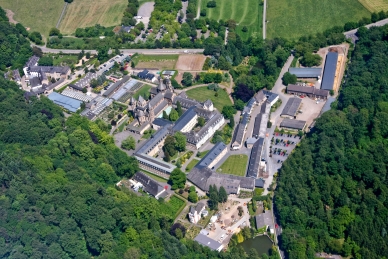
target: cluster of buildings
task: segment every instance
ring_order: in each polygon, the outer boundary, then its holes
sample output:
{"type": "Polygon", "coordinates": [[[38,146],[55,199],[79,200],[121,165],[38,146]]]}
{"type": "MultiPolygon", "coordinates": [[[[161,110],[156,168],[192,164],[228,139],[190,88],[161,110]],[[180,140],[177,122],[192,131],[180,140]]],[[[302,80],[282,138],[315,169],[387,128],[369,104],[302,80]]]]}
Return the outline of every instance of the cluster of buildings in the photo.
{"type": "Polygon", "coordinates": [[[266,163],[262,157],[264,148],[268,121],[271,107],[279,98],[277,95],[265,90],[261,90],[249,101],[242,114],[242,119],[236,128],[231,146],[232,150],[238,149],[243,146],[246,135],[250,133],[245,142],[247,148],[251,149],[247,172],[245,177],[218,173],[213,170],[218,161],[227,153],[227,146],[222,143],[216,144],[202,160],[192,169],[187,178],[199,188],[204,191],[208,191],[210,185],[223,186],[228,194],[237,194],[241,191],[252,191],[256,188],[263,188],[265,182],[263,178],[268,177],[268,173],[266,169],[266,163]],[[260,105],[260,112],[256,117],[254,127],[252,132],[247,133],[247,125],[253,109],[256,105],[260,105]]]}
{"type": "Polygon", "coordinates": [[[325,61],[324,69],[317,67],[319,68],[304,67],[306,68],[289,68],[289,73],[293,74],[299,79],[316,79],[321,80],[321,85],[320,89],[314,89],[314,87],[289,85],[287,91],[292,94],[299,95],[305,95],[314,98],[327,99],[330,90],[335,90],[335,83],[338,60],[339,55],[336,49],[333,49],[327,53],[325,61]]]}
{"type": "MultiPolygon", "coordinates": [[[[39,57],[33,55],[27,62],[23,68],[23,71],[25,75],[25,79],[26,83],[30,86],[30,92],[25,92],[25,96],[27,99],[32,96],[37,96],[42,94],[47,93],[57,87],[65,84],[65,80],[69,77],[71,73],[71,69],[67,66],[42,66],[38,65],[39,57]]],[[[16,77],[20,80],[20,74],[16,77]]]]}
{"type": "Polygon", "coordinates": [[[207,141],[211,138],[215,131],[219,129],[225,122],[224,117],[218,111],[213,108],[213,103],[209,100],[202,103],[190,99],[183,93],[177,96],[175,94],[170,86],[166,86],[166,89],[159,84],[154,91],[152,88],[150,92],[159,92],[151,99],[147,102],[140,96],[138,101],[132,99],[133,106],[132,108],[134,112],[136,120],[128,126],[128,130],[136,132],[146,129],[145,124],[159,130],[134,154],[138,160],[141,168],[167,177],[176,167],[155,157],[162,149],[166,137],[176,132],[180,132],[186,136],[188,145],[196,149],[203,145],[207,141]],[[179,101],[184,112],[181,116],[175,123],[165,120],[161,118],[162,112],[172,106],[176,106],[179,101]],[[201,127],[195,128],[199,117],[205,118],[205,124],[201,127]]]}
{"type": "Polygon", "coordinates": [[[167,186],[163,186],[153,179],[147,175],[141,172],[137,172],[133,177],[132,179],[126,180],[122,180],[115,185],[119,187],[122,186],[126,187],[130,189],[130,188],[137,192],[141,189],[145,192],[154,197],[157,199],[161,198],[165,198],[169,195],[167,191],[167,186]]]}

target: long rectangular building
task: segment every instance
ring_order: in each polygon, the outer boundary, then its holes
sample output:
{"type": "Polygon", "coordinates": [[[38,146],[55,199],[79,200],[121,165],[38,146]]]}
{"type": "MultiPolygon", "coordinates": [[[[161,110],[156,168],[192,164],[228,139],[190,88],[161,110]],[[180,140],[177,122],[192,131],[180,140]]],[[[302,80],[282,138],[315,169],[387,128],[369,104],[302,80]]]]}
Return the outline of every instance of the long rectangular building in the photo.
{"type": "Polygon", "coordinates": [[[334,88],[334,84],[336,69],[337,68],[338,54],[337,52],[329,52],[326,56],[326,57],[323,76],[322,80],[321,89],[328,90],[333,90],[334,88]]]}
{"type": "Polygon", "coordinates": [[[200,160],[196,166],[201,168],[206,167],[211,169],[217,162],[221,160],[223,156],[227,153],[227,146],[222,142],[218,142],[204,157],[200,160]]]}
{"type": "Polygon", "coordinates": [[[306,67],[304,68],[289,68],[289,73],[293,74],[298,78],[318,78],[321,76],[322,68],[316,68],[306,67]]]}
{"type": "Polygon", "coordinates": [[[287,87],[287,92],[288,94],[301,95],[305,95],[311,98],[318,98],[326,100],[327,99],[329,95],[329,91],[328,90],[320,89],[313,87],[298,85],[289,84],[287,87]]]}
{"type": "Polygon", "coordinates": [[[296,115],[298,111],[302,101],[300,98],[296,97],[292,98],[290,98],[287,102],[281,114],[281,117],[286,117],[295,118],[296,115]]]}
{"type": "Polygon", "coordinates": [[[253,145],[249,161],[248,168],[246,176],[248,177],[257,178],[259,172],[260,164],[262,156],[264,145],[264,138],[259,138],[253,145]]]}

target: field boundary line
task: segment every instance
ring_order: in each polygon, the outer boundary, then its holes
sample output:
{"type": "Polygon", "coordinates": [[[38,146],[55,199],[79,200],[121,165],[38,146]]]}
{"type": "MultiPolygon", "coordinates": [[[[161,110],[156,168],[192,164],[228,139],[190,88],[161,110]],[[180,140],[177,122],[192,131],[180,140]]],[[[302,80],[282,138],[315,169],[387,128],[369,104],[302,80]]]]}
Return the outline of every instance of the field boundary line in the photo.
{"type": "MultiPolygon", "coordinates": [[[[239,21],[238,24],[241,24],[244,20],[248,10],[248,4],[246,4],[244,10],[244,12],[239,21]]],[[[256,16],[255,21],[257,18],[256,16]]]]}
{"type": "Polygon", "coordinates": [[[60,24],[62,20],[68,5],[68,2],[65,2],[64,6],[62,10],[62,12],[60,16],[56,25],[57,30],[58,29],[60,24]]]}

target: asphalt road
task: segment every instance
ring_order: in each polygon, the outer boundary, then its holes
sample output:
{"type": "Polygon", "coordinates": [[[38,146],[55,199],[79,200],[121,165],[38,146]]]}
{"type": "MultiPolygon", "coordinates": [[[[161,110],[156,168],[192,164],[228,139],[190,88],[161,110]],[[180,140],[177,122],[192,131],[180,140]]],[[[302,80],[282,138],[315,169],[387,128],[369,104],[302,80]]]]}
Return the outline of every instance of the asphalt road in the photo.
{"type": "MultiPolygon", "coordinates": [[[[344,33],[345,37],[348,38],[352,39],[352,40],[354,44],[357,39],[358,41],[358,36],[357,38],[356,33],[358,29],[359,28],[345,32],[344,33]]],[[[386,25],[387,23],[388,25],[388,17],[387,19],[381,20],[375,23],[372,23],[365,26],[366,27],[369,29],[370,27],[377,26],[377,27],[386,25]]]]}
{"type": "Polygon", "coordinates": [[[263,16],[263,39],[266,39],[266,14],[267,4],[267,0],[264,0],[263,16]]]}
{"type": "MultiPolygon", "coordinates": [[[[194,53],[203,53],[204,49],[120,49],[120,53],[121,52],[125,54],[132,54],[136,53],[143,54],[182,54],[187,53],[185,54],[194,53]]],[[[77,54],[83,50],[56,49],[52,49],[44,46],[36,46],[42,49],[42,52],[47,53],[59,53],[61,52],[67,54],[77,54]]],[[[92,54],[97,54],[97,50],[84,50],[85,52],[89,52],[92,54]]]]}

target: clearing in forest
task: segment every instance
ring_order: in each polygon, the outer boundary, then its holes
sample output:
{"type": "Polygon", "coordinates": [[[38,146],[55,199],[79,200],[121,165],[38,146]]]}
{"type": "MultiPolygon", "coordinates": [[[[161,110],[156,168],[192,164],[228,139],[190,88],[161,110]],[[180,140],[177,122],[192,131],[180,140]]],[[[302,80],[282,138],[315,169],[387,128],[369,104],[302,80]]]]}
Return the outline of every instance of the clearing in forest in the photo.
{"type": "Polygon", "coordinates": [[[257,33],[258,37],[262,37],[263,0],[243,0],[245,1],[237,0],[215,0],[216,4],[216,8],[207,8],[206,6],[209,1],[207,0],[201,0],[201,9],[206,9],[207,13],[206,18],[214,19],[218,21],[221,20],[226,21],[230,19],[235,20],[238,25],[236,29],[237,32],[244,40],[249,38],[252,34],[257,33]],[[248,30],[247,32],[243,32],[242,29],[245,25],[248,30]]]}
{"type": "Polygon", "coordinates": [[[49,31],[52,27],[55,27],[64,6],[64,0],[22,0],[24,1],[18,0],[19,1],[11,0],[0,0],[0,5],[3,9],[7,9],[11,10],[14,14],[13,19],[16,21],[22,23],[26,27],[30,28],[29,32],[33,31],[37,31],[46,37],[48,37],[49,31]]]}
{"type": "Polygon", "coordinates": [[[66,12],[62,21],[59,28],[63,34],[69,34],[74,33],[77,28],[81,28],[93,26],[96,24],[99,24],[106,27],[117,25],[119,25],[123,16],[124,11],[128,3],[128,0],[75,0],[70,4],[68,6],[66,12]]]}
{"type": "Polygon", "coordinates": [[[358,0],[363,6],[371,12],[388,11],[388,0],[358,0]]]}
{"type": "MultiPolygon", "coordinates": [[[[305,0],[301,1],[277,0],[268,0],[267,3],[267,37],[270,38],[280,37],[290,39],[298,39],[302,36],[314,35],[319,32],[321,32],[334,26],[342,26],[347,22],[357,22],[364,17],[370,18],[370,12],[357,0],[305,0]]],[[[377,0],[381,2],[386,0],[377,0]]]]}

